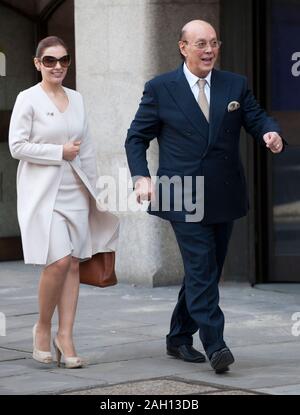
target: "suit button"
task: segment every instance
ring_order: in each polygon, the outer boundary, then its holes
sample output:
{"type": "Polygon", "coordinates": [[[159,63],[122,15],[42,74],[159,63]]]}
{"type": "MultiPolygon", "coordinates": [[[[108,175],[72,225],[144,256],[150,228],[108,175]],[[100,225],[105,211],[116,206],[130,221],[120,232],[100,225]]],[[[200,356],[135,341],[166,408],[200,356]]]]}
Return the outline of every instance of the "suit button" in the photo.
{"type": "Polygon", "coordinates": [[[224,160],[228,160],[228,156],[224,156],[224,160]]]}
{"type": "Polygon", "coordinates": [[[225,185],[229,185],[229,182],[227,181],[224,182],[225,185]]]}
{"type": "Polygon", "coordinates": [[[230,133],[230,129],[226,129],[225,131],[226,133],[230,133]]]}
{"type": "Polygon", "coordinates": [[[185,131],[187,135],[192,135],[192,132],[190,131],[185,131]]]}

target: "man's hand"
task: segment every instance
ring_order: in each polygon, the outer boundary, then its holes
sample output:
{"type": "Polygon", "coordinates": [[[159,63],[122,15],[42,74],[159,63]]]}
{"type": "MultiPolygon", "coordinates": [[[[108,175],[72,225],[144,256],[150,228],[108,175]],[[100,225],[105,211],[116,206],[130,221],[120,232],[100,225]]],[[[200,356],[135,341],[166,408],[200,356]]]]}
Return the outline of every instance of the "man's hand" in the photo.
{"type": "Polygon", "coordinates": [[[144,200],[148,201],[150,200],[150,201],[154,202],[155,200],[155,190],[154,186],[150,177],[142,177],[137,180],[137,181],[135,185],[135,190],[138,204],[142,204],[144,200]]]}
{"type": "Polygon", "coordinates": [[[81,141],[70,141],[63,145],[63,158],[64,160],[71,161],[79,154],[81,141]]]}
{"type": "Polygon", "coordinates": [[[274,153],[279,153],[282,151],[283,147],[283,143],[282,139],[277,132],[269,132],[265,134],[264,134],[263,138],[265,142],[267,147],[274,153]]]}

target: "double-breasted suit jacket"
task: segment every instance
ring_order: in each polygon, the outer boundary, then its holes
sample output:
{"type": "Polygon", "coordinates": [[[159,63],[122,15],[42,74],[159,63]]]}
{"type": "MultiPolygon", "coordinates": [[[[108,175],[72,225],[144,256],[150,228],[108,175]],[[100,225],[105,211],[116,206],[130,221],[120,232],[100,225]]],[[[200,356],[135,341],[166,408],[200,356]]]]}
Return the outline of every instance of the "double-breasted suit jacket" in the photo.
{"type": "Polygon", "coordinates": [[[90,199],[89,224],[92,242],[92,253],[115,250],[118,236],[118,217],[106,211],[99,211],[96,206],[96,186],[97,174],[95,152],[93,144],[89,135],[86,115],[81,94],[68,88],[64,88],[69,100],[69,105],[65,113],[61,113],[39,84],[38,84],[18,94],[12,114],[9,133],[9,144],[11,153],[13,157],[20,160],[17,173],[17,210],[22,239],[25,263],[42,264],[46,263],[48,253],[50,228],[56,197],[63,172],[63,164],[67,162],[63,158],[63,145],[70,140],[81,140],[80,153],[70,164],[89,191],[90,199]]]}
{"type": "MultiPolygon", "coordinates": [[[[150,176],[145,155],[150,142],[153,138],[157,138],[159,147],[159,167],[156,176],[204,176],[204,216],[203,223],[209,224],[230,221],[245,215],[248,209],[248,200],[244,172],[239,153],[240,130],[242,126],[264,146],[263,135],[269,131],[280,132],[278,124],[263,111],[248,88],[246,77],[237,74],[213,69],[211,79],[210,119],[208,124],[192,93],[181,66],[176,70],[159,76],[146,83],[142,99],[134,120],[130,126],[125,144],[129,166],[132,176],[150,176]],[[238,105],[229,105],[235,101],[238,105]]],[[[186,212],[184,208],[179,211],[172,209],[172,199],[170,211],[153,211],[149,206],[149,213],[174,221],[186,221],[186,212]]]]}

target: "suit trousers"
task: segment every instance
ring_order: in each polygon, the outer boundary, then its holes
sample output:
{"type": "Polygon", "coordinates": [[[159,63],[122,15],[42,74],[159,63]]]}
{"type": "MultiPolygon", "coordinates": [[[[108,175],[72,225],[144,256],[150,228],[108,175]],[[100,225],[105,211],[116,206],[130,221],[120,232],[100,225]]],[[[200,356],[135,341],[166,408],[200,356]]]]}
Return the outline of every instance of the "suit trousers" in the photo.
{"type": "Polygon", "coordinates": [[[167,337],[167,345],[178,346],[182,344],[193,344],[193,334],[199,330],[200,339],[208,358],[216,351],[226,346],[223,338],[224,324],[224,315],[219,306],[219,292],[218,285],[221,275],[233,226],[233,221],[217,224],[205,225],[200,222],[177,222],[171,221],[183,260],[185,274],[176,305],[171,318],[170,331],[167,337]]]}

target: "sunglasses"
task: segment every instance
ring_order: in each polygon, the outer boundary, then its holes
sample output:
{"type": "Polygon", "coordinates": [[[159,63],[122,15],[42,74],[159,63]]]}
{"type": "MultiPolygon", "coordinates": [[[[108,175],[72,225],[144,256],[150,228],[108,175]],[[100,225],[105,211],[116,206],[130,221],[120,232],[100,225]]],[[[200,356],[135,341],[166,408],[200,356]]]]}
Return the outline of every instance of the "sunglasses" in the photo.
{"type": "Polygon", "coordinates": [[[58,61],[62,67],[65,68],[69,67],[71,63],[71,59],[70,55],[66,55],[59,58],[58,58],[51,56],[44,56],[43,58],[39,59],[40,61],[45,67],[50,68],[54,68],[57,64],[58,61]]]}

